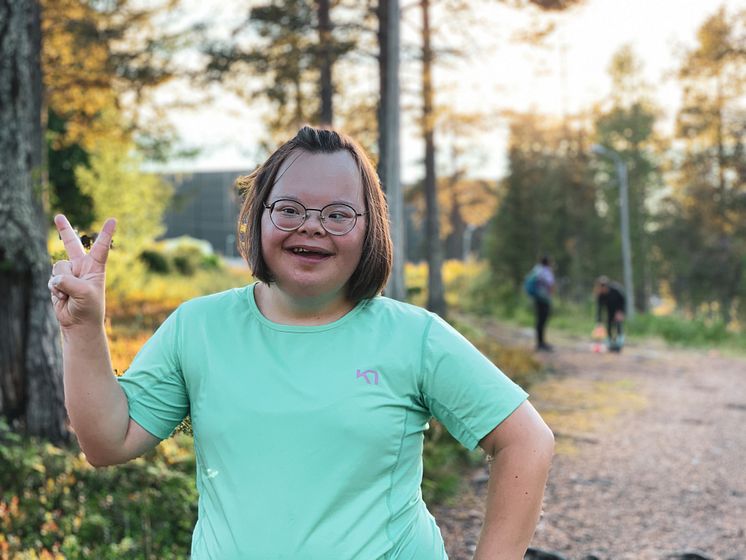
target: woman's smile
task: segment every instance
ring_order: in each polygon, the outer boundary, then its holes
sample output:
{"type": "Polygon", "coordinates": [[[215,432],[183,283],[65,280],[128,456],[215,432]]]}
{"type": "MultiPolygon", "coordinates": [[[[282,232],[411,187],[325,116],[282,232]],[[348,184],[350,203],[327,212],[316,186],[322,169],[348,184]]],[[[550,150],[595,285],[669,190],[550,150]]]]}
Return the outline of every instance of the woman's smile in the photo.
{"type": "Polygon", "coordinates": [[[286,251],[290,252],[293,256],[300,258],[302,262],[308,261],[309,262],[319,262],[327,260],[334,256],[333,252],[323,248],[309,245],[294,245],[287,248],[286,251]]]}

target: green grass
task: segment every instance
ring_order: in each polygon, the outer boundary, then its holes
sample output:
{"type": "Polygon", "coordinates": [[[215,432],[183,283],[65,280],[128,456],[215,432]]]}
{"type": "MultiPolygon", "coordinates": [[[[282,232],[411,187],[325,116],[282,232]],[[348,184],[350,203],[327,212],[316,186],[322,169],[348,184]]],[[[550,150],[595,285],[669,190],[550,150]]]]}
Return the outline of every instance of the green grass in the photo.
{"type": "Polygon", "coordinates": [[[698,318],[686,318],[674,315],[667,316],[637,315],[629,326],[629,330],[634,333],[635,337],[657,336],[669,343],[678,346],[704,348],[715,348],[744,353],[746,352],[746,332],[736,332],[729,330],[722,321],[709,321],[698,318]]]}
{"type": "MultiPolygon", "coordinates": [[[[706,320],[698,318],[688,318],[678,315],[659,316],[637,313],[633,320],[625,322],[625,334],[628,341],[643,341],[650,338],[659,338],[667,343],[678,347],[719,349],[740,353],[746,353],[746,332],[736,332],[728,327],[720,320],[706,320]]],[[[595,323],[595,304],[590,301],[582,305],[559,301],[555,301],[547,329],[559,331],[572,336],[589,337],[595,323]]],[[[532,305],[526,297],[522,304],[511,307],[509,311],[498,310],[494,316],[498,319],[514,325],[525,327],[533,327],[535,319],[532,305]]]]}

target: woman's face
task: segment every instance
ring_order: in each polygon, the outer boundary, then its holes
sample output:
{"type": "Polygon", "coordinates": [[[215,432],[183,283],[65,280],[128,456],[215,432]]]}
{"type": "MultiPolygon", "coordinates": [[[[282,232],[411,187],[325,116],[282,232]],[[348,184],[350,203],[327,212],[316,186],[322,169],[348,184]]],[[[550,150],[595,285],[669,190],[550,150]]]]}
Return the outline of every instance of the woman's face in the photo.
{"type": "MultiPolygon", "coordinates": [[[[293,298],[320,298],[337,299],[344,298],[346,284],[359,263],[367,228],[367,215],[359,216],[352,230],[344,235],[330,235],[321,224],[319,212],[311,210],[302,225],[293,232],[279,230],[272,222],[269,209],[264,209],[261,222],[262,254],[278,288],[293,298]]],[[[289,199],[299,202],[308,209],[321,209],[330,204],[343,203],[353,208],[356,213],[366,212],[361,175],[351,154],[345,150],[333,153],[315,154],[299,151],[291,153],[279,171],[277,180],[265,202],[268,206],[280,199],[289,199]]]]}

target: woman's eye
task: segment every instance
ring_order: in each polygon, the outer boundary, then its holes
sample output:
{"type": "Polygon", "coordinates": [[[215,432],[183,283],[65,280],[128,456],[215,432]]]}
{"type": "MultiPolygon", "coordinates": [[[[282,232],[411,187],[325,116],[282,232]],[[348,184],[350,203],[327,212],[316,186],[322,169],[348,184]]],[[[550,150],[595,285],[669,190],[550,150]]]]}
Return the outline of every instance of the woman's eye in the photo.
{"type": "Polygon", "coordinates": [[[278,206],[277,211],[282,214],[292,216],[300,214],[300,212],[298,208],[290,206],[282,206],[284,207],[279,207],[278,206]]]}
{"type": "Polygon", "coordinates": [[[353,213],[350,209],[344,208],[330,208],[326,213],[326,219],[337,221],[349,220],[353,218],[353,213]]]}

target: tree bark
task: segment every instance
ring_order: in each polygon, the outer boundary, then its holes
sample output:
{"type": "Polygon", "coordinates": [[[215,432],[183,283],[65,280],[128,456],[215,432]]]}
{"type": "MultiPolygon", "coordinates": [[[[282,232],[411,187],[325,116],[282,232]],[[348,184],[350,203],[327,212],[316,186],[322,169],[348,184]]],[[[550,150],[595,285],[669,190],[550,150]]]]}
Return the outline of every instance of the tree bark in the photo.
{"type": "Polygon", "coordinates": [[[41,109],[42,103],[40,6],[36,0],[0,0],[0,152],[0,291],[3,295],[4,310],[0,317],[0,415],[15,429],[59,443],[69,440],[64,402],[59,331],[46,285],[50,274],[50,261],[46,245],[47,224],[42,203],[42,136],[41,109]]]}
{"type": "Polygon", "coordinates": [[[434,128],[434,96],[432,84],[432,66],[433,54],[431,46],[431,32],[430,27],[429,0],[421,0],[422,16],[423,52],[422,70],[423,84],[423,129],[425,144],[425,178],[424,185],[426,204],[426,222],[428,266],[428,296],[427,305],[428,309],[442,316],[446,315],[446,308],[442,275],[443,252],[439,232],[439,214],[436,187],[437,188],[435,157],[434,128]]]}
{"type": "Polygon", "coordinates": [[[332,71],[333,60],[332,45],[332,25],[330,15],[330,0],[317,0],[318,10],[318,27],[321,57],[319,71],[320,69],[320,93],[321,103],[320,118],[321,124],[331,126],[333,121],[333,94],[332,71]]]}
{"type": "Polygon", "coordinates": [[[387,296],[402,301],[406,299],[406,289],[404,279],[404,265],[406,258],[406,243],[404,219],[404,205],[400,177],[400,149],[399,52],[399,23],[400,13],[398,0],[379,0],[378,9],[379,30],[378,34],[379,50],[379,74],[380,98],[378,120],[378,138],[379,154],[378,171],[381,182],[386,194],[389,207],[392,240],[394,248],[392,272],[386,290],[387,296]]]}
{"type": "Polygon", "coordinates": [[[465,233],[467,229],[467,224],[463,219],[458,195],[456,191],[456,184],[459,180],[459,176],[455,176],[450,180],[449,193],[451,200],[451,206],[449,219],[452,230],[450,234],[446,239],[444,244],[445,248],[445,258],[451,258],[455,259],[466,260],[468,256],[465,251],[464,242],[465,233]]]}

